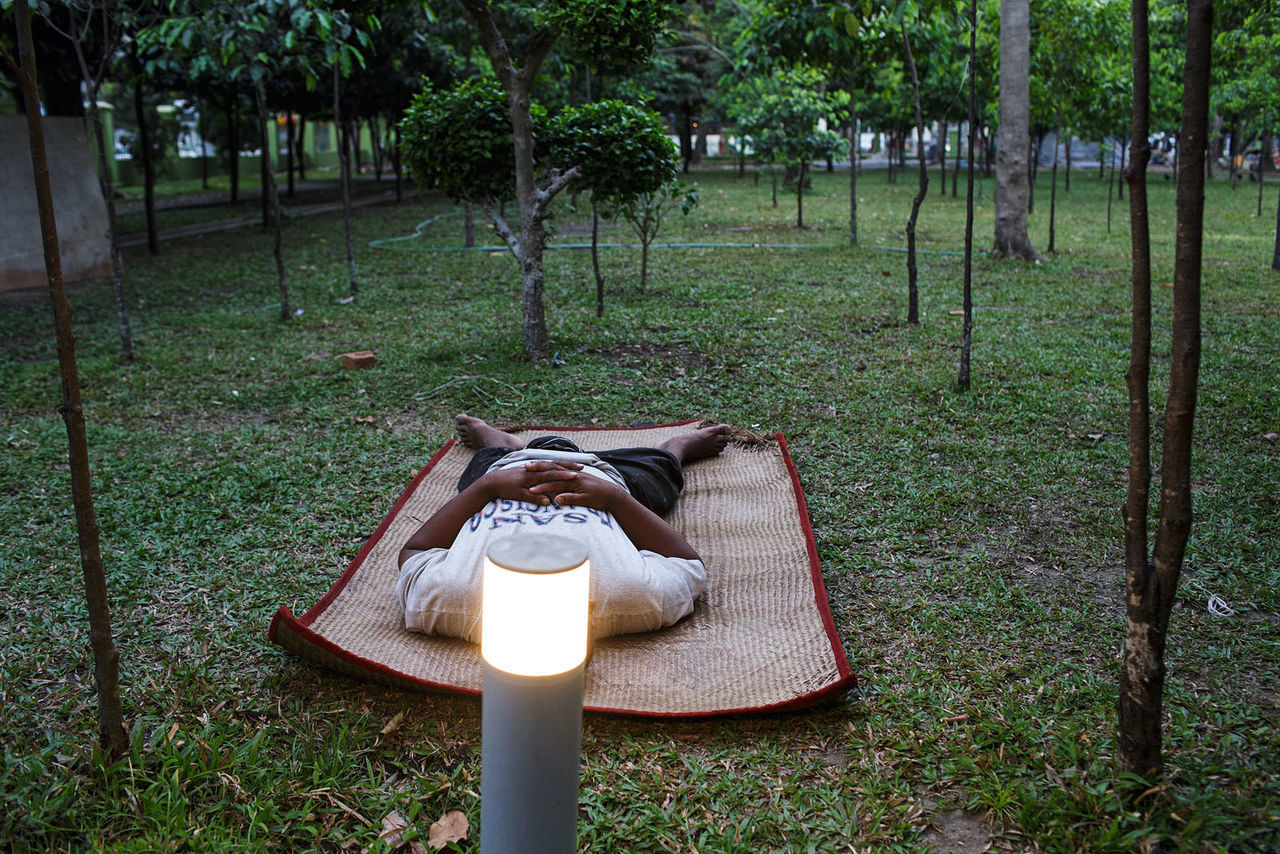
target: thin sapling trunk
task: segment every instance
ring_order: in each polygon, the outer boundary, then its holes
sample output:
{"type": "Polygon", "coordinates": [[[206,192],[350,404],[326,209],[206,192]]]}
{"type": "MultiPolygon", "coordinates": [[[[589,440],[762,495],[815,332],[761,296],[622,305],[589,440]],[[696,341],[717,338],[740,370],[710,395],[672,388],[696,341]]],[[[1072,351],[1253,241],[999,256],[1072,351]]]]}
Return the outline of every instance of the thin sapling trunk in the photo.
{"type": "Polygon", "coordinates": [[[1059,161],[1058,152],[1059,147],[1056,143],[1056,139],[1060,138],[1061,118],[1061,109],[1059,105],[1058,116],[1058,129],[1055,133],[1054,157],[1051,172],[1051,191],[1048,242],[1047,251],[1051,254],[1055,254],[1056,193],[1059,161]]]}
{"type": "Polygon", "coordinates": [[[858,207],[857,202],[857,163],[860,150],[860,142],[858,134],[858,124],[855,94],[855,77],[851,73],[849,82],[850,102],[850,152],[849,207],[850,211],[849,228],[850,245],[856,247],[858,235],[857,222],[858,207]]]}
{"type": "MultiPolygon", "coordinates": [[[[1191,455],[1200,352],[1200,282],[1202,270],[1204,191],[1213,8],[1212,0],[1191,0],[1188,4],[1181,129],[1177,154],[1182,175],[1177,190],[1172,333],[1170,345],[1169,389],[1165,407],[1161,470],[1159,520],[1150,564],[1126,536],[1127,628],[1120,684],[1117,760],[1121,769],[1153,781],[1163,776],[1162,733],[1165,666],[1164,653],[1184,555],[1192,524],[1191,455]]],[[[1135,506],[1126,510],[1126,528],[1147,522],[1135,506]]],[[[1135,9],[1135,50],[1139,17],[1135,9]]],[[[1135,103],[1139,101],[1135,75],[1135,103]]]]}
{"type": "Polygon", "coordinates": [[[263,145],[262,149],[263,183],[262,194],[266,204],[273,235],[273,254],[276,266],[278,288],[281,310],[281,319],[286,321],[291,317],[285,270],[282,253],[282,228],[278,192],[267,139],[268,118],[263,85],[258,83],[255,90],[255,99],[262,136],[263,145]]]}
{"type": "MultiPolygon", "coordinates": [[[[351,172],[347,141],[345,138],[340,146],[340,179],[343,208],[345,246],[350,293],[354,295],[358,291],[357,275],[354,254],[351,224],[351,199],[350,178],[351,172]]],[[[342,120],[339,63],[335,60],[332,66],[333,106],[336,127],[346,130],[346,126],[342,120]]],[[[358,139],[356,145],[358,150],[358,139]]]]}
{"type": "Polygon", "coordinates": [[[909,296],[908,323],[919,324],[918,289],[918,271],[916,255],[916,226],[920,207],[927,193],[929,183],[923,138],[923,120],[917,70],[912,53],[905,23],[902,23],[902,33],[908,66],[911,74],[919,170],[919,189],[912,202],[911,212],[907,225],[907,236],[908,242],[907,263],[909,282],[909,296]]]}
{"type": "Polygon", "coordinates": [[[54,316],[63,403],[59,407],[67,431],[72,491],[88,615],[98,701],[98,735],[101,746],[113,761],[127,754],[129,744],[119,689],[119,654],[113,638],[104,567],[92,491],[86,430],[79,382],[71,308],[65,291],[49,170],[37,84],[35,51],[31,30],[31,16],[26,0],[16,0],[14,12],[17,24],[18,63],[0,46],[4,59],[18,81],[25,104],[30,151],[50,298],[54,316]]]}
{"type": "MultiPolygon", "coordinates": [[[[974,138],[970,131],[967,142],[967,186],[963,291],[963,322],[960,363],[957,380],[958,391],[967,392],[971,386],[972,274],[975,169],[974,164],[974,138]]],[[[969,86],[968,125],[971,130],[976,120],[976,90],[974,69],[976,60],[976,39],[977,23],[976,0],[970,0],[969,13],[969,67],[968,80],[969,86]]]]}
{"type": "Polygon", "coordinates": [[[591,204],[592,218],[591,245],[591,255],[596,287],[597,307],[596,313],[598,318],[603,316],[604,306],[604,280],[600,270],[598,250],[599,216],[597,203],[593,191],[591,204]]]}
{"type": "Polygon", "coordinates": [[[135,54],[134,63],[136,78],[134,88],[134,102],[135,116],[139,130],[138,146],[143,167],[144,187],[144,204],[147,234],[147,244],[149,252],[154,255],[159,252],[155,191],[155,168],[149,124],[147,120],[141,70],[135,54]]]}

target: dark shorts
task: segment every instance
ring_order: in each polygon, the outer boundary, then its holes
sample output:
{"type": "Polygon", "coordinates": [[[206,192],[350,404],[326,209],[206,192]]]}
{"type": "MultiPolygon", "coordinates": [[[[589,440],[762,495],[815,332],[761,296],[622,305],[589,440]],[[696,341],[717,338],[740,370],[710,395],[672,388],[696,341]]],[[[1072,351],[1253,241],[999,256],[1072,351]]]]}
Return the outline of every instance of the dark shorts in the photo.
{"type": "MultiPolygon", "coordinates": [[[[644,506],[659,515],[666,515],[673,507],[684,485],[681,464],[674,454],[657,448],[638,447],[593,452],[603,461],[610,463],[619,471],[630,493],[644,506]]],[[[477,451],[459,479],[458,490],[461,491],[487,472],[492,464],[512,451],[508,448],[486,447],[477,451]]],[[[549,436],[531,440],[525,448],[582,453],[582,449],[575,443],[565,437],[549,436]]]]}

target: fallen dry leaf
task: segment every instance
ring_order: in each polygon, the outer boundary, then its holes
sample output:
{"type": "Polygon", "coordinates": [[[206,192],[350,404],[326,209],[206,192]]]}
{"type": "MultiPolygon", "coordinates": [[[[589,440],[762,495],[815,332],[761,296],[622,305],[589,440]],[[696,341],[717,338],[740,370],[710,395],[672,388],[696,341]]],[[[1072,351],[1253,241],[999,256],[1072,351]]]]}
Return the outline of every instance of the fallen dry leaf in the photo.
{"type": "Polygon", "coordinates": [[[406,817],[398,810],[393,810],[381,819],[383,829],[378,838],[383,840],[393,849],[397,848],[404,843],[402,832],[410,827],[406,817]]]}
{"type": "Polygon", "coordinates": [[[427,841],[427,845],[433,850],[439,850],[445,847],[448,843],[466,840],[469,827],[469,823],[464,813],[459,810],[449,810],[430,826],[427,841]]]}
{"type": "Polygon", "coordinates": [[[405,717],[406,710],[401,710],[389,720],[387,724],[380,730],[380,735],[385,736],[394,732],[399,728],[405,717]]]}
{"type": "Polygon", "coordinates": [[[371,416],[358,417],[360,416],[355,417],[354,420],[359,423],[373,424],[375,419],[371,416]]]}

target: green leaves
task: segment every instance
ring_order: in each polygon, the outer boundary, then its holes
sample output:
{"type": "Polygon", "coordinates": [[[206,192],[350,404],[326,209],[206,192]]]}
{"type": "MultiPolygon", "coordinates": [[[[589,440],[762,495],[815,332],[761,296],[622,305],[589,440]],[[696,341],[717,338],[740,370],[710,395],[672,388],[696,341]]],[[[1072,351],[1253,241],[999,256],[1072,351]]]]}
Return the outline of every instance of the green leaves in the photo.
{"type": "Polygon", "coordinates": [[[674,5],[666,0],[554,0],[547,5],[541,17],[543,26],[559,28],[592,68],[599,72],[622,72],[644,61],[652,51],[657,37],[663,30],[674,5]]]}
{"type": "Polygon", "coordinates": [[[848,104],[848,94],[844,92],[824,92],[815,91],[821,77],[812,69],[801,68],[787,74],[777,75],[766,83],[767,88],[739,120],[739,127],[743,135],[749,138],[756,154],[768,162],[795,163],[841,155],[847,150],[847,141],[834,131],[822,128],[824,123],[829,127],[838,123],[845,115],[844,107],[848,104]]]}
{"type": "Polygon", "coordinates": [[[515,173],[513,141],[506,96],[495,81],[471,80],[449,90],[440,90],[429,86],[415,96],[400,125],[402,161],[419,187],[439,187],[451,198],[483,203],[514,199],[515,173]]]}
{"type": "Polygon", "coordinates": [[[623,200],[658,189],[674,177],[678,158],[676,149],[657,113],[614,101],[603,101],[566,110],[549,122],[543,138],[546,159],[564,170],[577,166],[581,174],[576,186],[593,191],[600,198],[623,200]]]}
{"type": "MultiPolygon", "coordinates": [[[[515,182],[513,140],[506,96],[497,82],[472,80],[449,90],[426,88],[415,97],[401,125],[403,161],[420,186],[440,188],[453,199],[484,203],[513,199],[515,182]]],[[[550,120],[537,104],[531,108],[538,166],[566,171],[578,167],[577,187],[617,201],[658,189],[676,174],[676,150],[657,114],[612,100],[568,109],[550,120]]]]}

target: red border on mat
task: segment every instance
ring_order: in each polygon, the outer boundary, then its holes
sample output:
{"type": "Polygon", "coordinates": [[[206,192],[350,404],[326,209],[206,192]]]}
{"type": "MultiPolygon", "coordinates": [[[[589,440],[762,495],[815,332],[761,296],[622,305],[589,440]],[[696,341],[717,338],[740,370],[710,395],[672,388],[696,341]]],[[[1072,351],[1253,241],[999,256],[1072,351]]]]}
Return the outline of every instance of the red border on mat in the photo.
{"type": "MultiPolygon", "coordinates": [[[[473,689],[436,682],[404,674],[385,665],[354,654],[312,631],[309,627],[342,591],[390,525],[392,520],[423,478],[431,471],[457,440],[451,438],[413,479],[385,516],[377,528],[330,591],[300,618],[295,617],[287,606],[282,606],[273,617],[268,632],[270,641],[284,646],[278,634],[284,629],[306,643],[318,647],[360,669],[393,681],[407,688],[428,688],[474,695],[482,693],[473,689]]],[[[816,544],[798,474],[782,433],[775,432],[790,479],[805,540],[815,600],[840,676],[835,682],[818,690],[778,703],[762,706],[692,712],[654,712],[586,706],[583,710],[650,718],[698,718],[736,714],[778,712],[805,708],[858,684],[842,647],[830,607],[817,553],[816,544]]],[[[521,426],[509,430],[552,430],[558,432],[604,430],[635,430],[682,426],[701,419],[692,419],[669,424],[622,428],[521,426]]]]}

